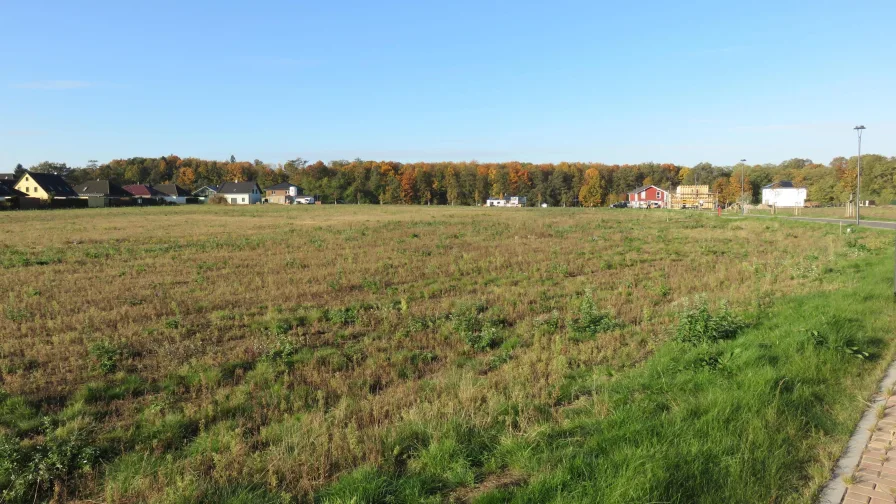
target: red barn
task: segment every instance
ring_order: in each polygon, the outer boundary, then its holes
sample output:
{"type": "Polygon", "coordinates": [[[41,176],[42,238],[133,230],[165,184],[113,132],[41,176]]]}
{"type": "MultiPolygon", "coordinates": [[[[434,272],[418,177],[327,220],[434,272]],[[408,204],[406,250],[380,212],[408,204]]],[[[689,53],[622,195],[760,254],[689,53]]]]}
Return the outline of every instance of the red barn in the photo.
{"type": "Polygon", "coordinates": [[[642,186],[628,193],[628,201],[629,207],[642,208],[663,208],[667,206],[667,192],[656,186],[652,185],[642,186]]]}

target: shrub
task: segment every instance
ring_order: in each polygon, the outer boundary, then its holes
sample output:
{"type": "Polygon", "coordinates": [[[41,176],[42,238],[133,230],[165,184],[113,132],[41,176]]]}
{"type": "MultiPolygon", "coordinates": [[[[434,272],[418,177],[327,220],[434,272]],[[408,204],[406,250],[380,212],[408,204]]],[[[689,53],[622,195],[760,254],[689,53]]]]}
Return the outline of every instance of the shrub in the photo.
{"type": "Polygon", "coordinates": [[[483,319],[483,314],[487,308],[481,304],[472,306],[463,306],[450,315],[454,332],[464,340],[469,347],[476,351],[484,351],[497,347],[503,340],[498,327],[505,325],[505,320],[498,318],[483,319]]]}
{"type": "Polygon", "coordinates": [[[119,366],[118,361],[123,355],[122,349],[111,343],[103,341],[93,344],[88,351],[93,358],[98,369],[104,374],[110,374],[116,372],[119,366]]]}
{"type": "Polygon", "coordinates": [[[572,331],[572,337],[576,340],[582,340],[594,338],[598,334],[612,330],[620,326],[613,318],[609,311],[604,311],[598,310],[589,290],[581,299],[578,312],[578,316],[569,322],[569,326],[572,331]]]}
{"type": "Polygon", "coordinates": [[[37,502],[43,497],[48,497],[51,491],[58,491],[62,488],[78,474],[88,472],[100,460],[100,450],[91,444],[84,431],[76,431],[68,436],[60,436],[55,433],[48,421],[43,429],[46,434],[42,442],[31,444],[22,443],[18,439],[0,434],[0,502],[37,502]]]}
{"type": "Polygon", "coordinates": [[[712,343],[721,340],[734,338],[746,325],[742,318],[731,312],[726,303],[722,304],[715,314],[712,313],[706,300],[702,299],[696,303],[688,306],[680,313],[674,340],[695,345],[712,343]]]}

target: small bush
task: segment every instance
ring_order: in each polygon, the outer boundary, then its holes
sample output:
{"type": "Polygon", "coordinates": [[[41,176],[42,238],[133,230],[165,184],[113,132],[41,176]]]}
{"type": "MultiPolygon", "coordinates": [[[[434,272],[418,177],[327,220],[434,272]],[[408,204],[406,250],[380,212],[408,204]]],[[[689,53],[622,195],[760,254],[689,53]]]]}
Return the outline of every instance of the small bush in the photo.
{"type": "Polygon", "coordinates": [[[612,330],[620,326],[613,318],[610,312],[598,310],[589,291],[582,298],[579,307],[578,316],[569,322],[569,326],[572,331],[572,338],[575,340],[584,340],[593,338],[598,334],[612,330]]]}
{"type": "Polygon", "coordinates": [[[712,343],[721,340],[734,338],[746,325],[744,321],[730,310],[726,304],[722,304],[716,314],[712,313],[706,300],[702,299],[698,302],[685,308],[680,314],[674,338],[676,341],[695,345],[712,343]]]}
{"type": "Polygon", "coordinates": [[[498,329],[507,323],[501,318],[494,318],[485,319],[483,315],[487,308],[483,305],[479,304],[472,306],[463,306],[450,315],[454,332],[464,340],[469,347],[476,351],[485,351],[496,347],[504,341],[498,329]]]}
{"type": "Polygon", "coordinates": [[[51,493],[65,488],[77,475],[87,473],[100,461],[100,450],[91,444],[84,431],[76,431],[72,434],[64,437],[56,434],[48,421],[44,426],[45,436],[42,441],[34,444],[21,442],[15,438],[0,434],[0,502],[37,502],[49,497],[51,493]]]}
{"type": "Polygon", "coordinates": [[[325,318],[328,322],[341,325],[353,325],[357,322],[358,316],[358,310],[353,307],[346,307],[344,308],[331,309],[326,311],[325,318]]]}
{"type": "Polygon", "coordinates": [[[99,342],[92,345],[89,350],[90,355],[92,356],[98,369],[104,374],[111,374],[118,370],[119,366],[119,361],[124,353],[120,347],[108,342],[99,342]]]}

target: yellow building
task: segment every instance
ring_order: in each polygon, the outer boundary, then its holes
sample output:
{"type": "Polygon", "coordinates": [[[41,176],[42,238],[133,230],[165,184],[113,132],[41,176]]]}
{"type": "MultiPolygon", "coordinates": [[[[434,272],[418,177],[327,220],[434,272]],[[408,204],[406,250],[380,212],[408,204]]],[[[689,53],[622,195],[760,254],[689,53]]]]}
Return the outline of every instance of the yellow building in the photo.
{"type": "Polygon", "coordinates": [[[78,195],[65,181],[61,176],[53,174],[26,171],[15,185],[15,189],[27,195],[25,196],[47,200],[53,198],[59,198],[78,197],[78,195]]]}

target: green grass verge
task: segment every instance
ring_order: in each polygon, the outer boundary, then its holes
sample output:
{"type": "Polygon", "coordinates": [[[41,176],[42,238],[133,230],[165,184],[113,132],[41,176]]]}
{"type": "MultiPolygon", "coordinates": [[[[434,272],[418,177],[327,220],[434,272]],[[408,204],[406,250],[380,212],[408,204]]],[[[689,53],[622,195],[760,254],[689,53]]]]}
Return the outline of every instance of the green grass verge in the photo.
{"type": "Polygon", "coordinates": [[[662,346],[644,365],[610,380],[602,371],[570,377],[581,398],[564,411],[564,420],[522,437],[506,437],[492,443],[467,443],[456,435],[434,435],[432,444],[419,446],[411,461],[396,468],[362,468],[342,478],[319,496],[321,502],[412,502],[469,491],[461,499],[477,502],[666,502],[670,503],[811,502],[828,476],[893,353],[892,338],[896,324],[893,314],[892,257],[882,253],[845,263],[826,277],[827,282],[845,286],[834,291],[822,284],[815,293],[782,299],[747,316],[749,326],[732,339],[692,344],[672,341],[662,346]]]}

